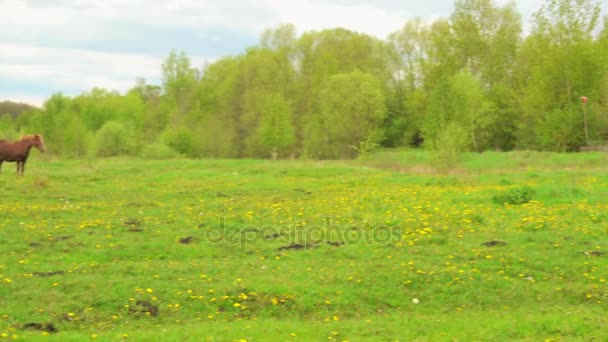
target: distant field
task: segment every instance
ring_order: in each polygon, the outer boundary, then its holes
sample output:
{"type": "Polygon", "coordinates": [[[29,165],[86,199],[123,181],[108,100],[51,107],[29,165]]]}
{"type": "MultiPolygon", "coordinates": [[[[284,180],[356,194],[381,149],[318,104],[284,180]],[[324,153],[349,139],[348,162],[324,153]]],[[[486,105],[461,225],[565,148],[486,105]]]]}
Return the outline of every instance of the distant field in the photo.
{"type": "Polygon", "coordinates": [[[14,164],[3,163],[0,184],[0,339],[59,341],[104,340],[169,341],[454,341],[604,341],[608,339],[608,157],[603,153],[559,154],[529,152],[466,154],[460,166],[448,172],[437,172],[428,153],[409,151],[384,151],[356,161],[156,160],[125,159],[55,160],[34,152],[21,180],[14,176],[14,164]]]}

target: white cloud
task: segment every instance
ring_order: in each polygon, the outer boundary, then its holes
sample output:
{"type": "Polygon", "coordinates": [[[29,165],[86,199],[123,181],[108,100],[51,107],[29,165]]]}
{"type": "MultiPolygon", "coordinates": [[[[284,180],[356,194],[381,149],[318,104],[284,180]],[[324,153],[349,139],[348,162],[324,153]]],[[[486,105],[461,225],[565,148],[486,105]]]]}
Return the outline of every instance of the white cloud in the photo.
{"type": "Polygon", "coordinates": [[[78,49],[60,48],[51,48],[14,44],[6,44],[0,43],[0,75],[5,78],[17,79],[23,82],[44,82],[59,90],[88,89],[96,86],[111,89],[124,90],[133,84],[136,76],[141,76],[145,78],[158,79],[160,74],[161,59],[133,54],[117,54],[78,49]]]}
{"type": "Polygon", "coordinates": [[[271,10],[253,0],[235,1],[203,1],[193,0],[171,1],[145,1],[141,0],[121,1],[96,0],[46,1],[0,0],[0,17],[6,27],[11,27],[14,34],[6,31],[0,36],[18,38],[36,38],[59,34],[69,41],[84,41],[102,38],[106,39],[111,38],[118,39],[125,35],[129,35],[128,28],[139,29],[162,29],[205,30],[216,28],[239,30],[262,29],[271,10]]]}
{"type": "Polygon", "coordinates": [[[278,22],[291,23],[301,32],[313,30],[321,30],[327,28],[343,27],[355,31],[368,33],[382,39],[392,32],[398,30],[403,24],[407,18],[398,12],[392,11],[388,8],[376,7],[373,2],[348,5],[338,3],[334,4],[311,0],[294,0],[290,1],[274,0],[268,0],[268,2],[276,12],[278,17],[278,22]]]}

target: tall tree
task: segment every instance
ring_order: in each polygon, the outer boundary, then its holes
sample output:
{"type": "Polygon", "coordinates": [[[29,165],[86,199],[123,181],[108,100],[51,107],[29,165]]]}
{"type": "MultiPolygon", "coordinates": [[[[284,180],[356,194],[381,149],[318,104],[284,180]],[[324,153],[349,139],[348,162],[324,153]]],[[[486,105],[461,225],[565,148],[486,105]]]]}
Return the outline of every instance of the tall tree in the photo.
{"type": "Polygon", "coordinates": [[[510,0],[500,7],[495,0],[456,0],[455,9],[450,18],[453,36],[453,42],[459,66],[467,68],[470,72],[480,80],[483,90],[495,107],[492,111],[500,113],[498,122],[492,118],[485,121],[491,123],[483,127],[488,137],[492,137],[490,144],[499,149],[508,149],[512,147],[515,139],[514,134],[515,129],[511,123],[516,117],[516,111],[512,108],[514,95],[511,90],[514,84],[513,73],[522,30],[521,18],[515,7],[515,2],[510,0]]]}
{"type": "Polygon", "coordinates": [[[240,113],[238,113],[239,140],[240,150],[243,156],[262,156],[267,155],[266,151],[258,144],[259,140],[256,133],[260,124],[266,102],[265,97],[269,94],[283,94],[289,86],[286,80],[285,72],[289,72],[284,67],[283,61],[277,58],[277,52],[263,48],[250,48],[247,53],[239,59],[239,78],[237,84],[240,104],[240,113]]]}
{"type": "Polygon", "coordinates": [[[199,77],[198,71],[192,67],[190,59],[183,50],[178,53],[174,48],[162,64],[162,87],[163,91],[171,105],[176,107],[173,114],[175,124],[181,124],[183,119],[184,114],[192,109],[194,96],[196,93],[196,83],[199,77]]]}
{"type": "Polygon", "coordinates": [[[467,132],[474,151],[481,151],[488,148],[488,130],[497,119],[495,105],[486,98],[485,94],[480,81],[466,69],[464,69],[450,79],[449,100],[449,111],[454,121],[459,123],[467,132]]]}
{"type": "Polygon", "coordinates": [[[437,143],[438,139],[443,139],[442,132],[449,127],[461,127],[457,131],[462,131],[466,133],[464,147],[470,146],[476,151],[484,150],[491,146],[487,130],[498,118],[494,104],[487,99],[480,80],[467,69],[463,69],[435,88],[430,97],[425,121],[423,125],[423,132],[425,141],[430,148],[434,148],[437,143]]]}
{"type": "Polygon", "coordinates": [[[196,129],[200,155],[216,157],[238,157],[242,144],[238,132],[240,116],[242,111],[240,98],[242,89],[238,86],[240,82],[239,58],[233,57],[227,57],[219,60],[207,67],[199,84],[198,97],[202,113],[199,123],[191,126],[196,129]]]}
{"type": "MultiPolygon", "coordinates": [[[[553,115],[579,115],[579,122],[583,122],[584,118],[579,98],[584,95],[596,94],[601,80],[599,58],[593,54],[594,37],[599,19],[600,5],[589,0],[546,0],[542,7],[534,16],[531,34],[526,40],[520,51],[518,70],[522,114],[518,134],[519,143],[521,147],[539,146],[536,137],[548,137],[555,136],[543,131],[554,130],[556,120],[546,117],[553,115]]],[[[566,149],[575,149],[580,141],[570,141],[566,149]]],[[[560,146],[559,149],[565,149],[556,142],[552,143],[545,139],[544,146],[560,146]]],[[[597,136],[597,126],[589,123],[592,128],[591,136],[597,136]]],[[[564,125],[571,125],[572,120],[562,121],[564,125]]]]}
{"type": "Polygon", "coordinates": [[[262,109],[262,115],[260,124],[258,130],[259,143],[267,149],[268,155],[275,159],[278,157],[283,157],[288,153],[290,148],[294,145],[296,139],[292,119],[291,107],[280,94],[268,94],[265,97],[262,109]]]}
{"type": "Polygon", "coordinates": [[[321,112],[322,118],[309,121],[307,155],[324,158],[341,158],[354,156],[362,143],[379,143],[383,137],[382,132],[378,131],[386,115],[386,109],[381,85],[375,77],[369,74],[357,70],[346,74],[337,74],[330,77],[321,97],[321,112]]]}
{"type": "Polygon", "coordinates": [[[413,143],[420,130],[421,113],[423,109],[422,99],[424,98],[423,86],[425,79],[425,71],[428,55],[429,28],[423,22],[420,17],[406,22],[402,29],[389,35],[388,39],[387,56],[388,62],[393,74],[390,85],[386,92],[387,104],[387,115],[384,125],[386,137],[385,146],[396,146],[413,143]]]}
{"type": "Polygon", "coordinates": [[[466,67],[475,75],[479,76],[485,88],[490,89],[498,82],[504,81],[513,67],[516,51],[521,33],[521,19],[515,8],[515,2],[511,0],[503,6],[497,6],[493,0],[456,0],[455,9],[450,18],[453,34],[453,41],[459,61],[461,67],[466,67]]]}
{"type": "Polygon", "coordinates": [[[313,115],[319,115],[323,109],[321,101],[324,92],[327,88],[331,77],[337,74],[347,74],[357,70],[371,75],[380,81],[380,86],[385,86],[391,76],[385,56],[385,43],[370,36],[340,28],[315,32],[308,32],[302,35],[298,42],[294,63],[297,77],[296,92],[294,96],[295,107],[294,111],[296,128],[298,137],[302,137],[302,141],[311,137],[308,133],[303,137],[305,128],[313,119],[313,115]]]}

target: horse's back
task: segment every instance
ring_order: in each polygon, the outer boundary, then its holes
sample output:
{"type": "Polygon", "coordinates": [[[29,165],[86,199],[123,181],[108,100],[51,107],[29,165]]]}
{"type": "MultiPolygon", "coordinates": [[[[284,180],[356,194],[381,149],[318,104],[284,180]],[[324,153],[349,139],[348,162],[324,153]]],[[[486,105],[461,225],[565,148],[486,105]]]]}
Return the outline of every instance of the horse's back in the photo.
{"type": "Polygon", "coordinates": [[[9,141],[4,139],[0,139],[0,160],[7,161],[12,161],[16,157],[15,148],[13,143],[9,141]]]}

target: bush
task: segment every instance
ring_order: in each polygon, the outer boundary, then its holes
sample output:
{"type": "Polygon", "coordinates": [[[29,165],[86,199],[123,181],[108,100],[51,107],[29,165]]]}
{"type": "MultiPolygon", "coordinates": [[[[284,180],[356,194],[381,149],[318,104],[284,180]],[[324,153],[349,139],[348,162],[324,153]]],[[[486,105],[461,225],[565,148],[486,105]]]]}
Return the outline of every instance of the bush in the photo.
{"type": "Polygon", "coordinates": [[[118,121],[108,121],[96,132],[96,155],[102,157],[118,156],[119,155],[132,154],[134,149],[134,142],[131,134],[124,124],[118,121]]]}
{"type": "Polygon", "coordinates": [[[194,152],[194,136],[192,130],[185,127],[175,127],[169,128],[163,133],[162,139],[163,143],[175,151],[179,153],[189,157],[193,156],[194,152]]]}
{"type": "Polygon", "coordinates": [[[140,153],[140,157],[148,159],[169,159],[177,157],[178,153],[167,145],[160,143],[153,143],[151,144],[145,145],[142,149],[140,153]]]}
{"type": "Polygon", "coordinates": [[[63,155],[70,157],[85,157],[93,152],[91,147],[94,145],[94,137],[93,133],[89,131],[79,118],[74,118],[63,133],[63,143],[59,146],[63,155]]]}
{"type": "Polygon", "coordinates": [[[461,153],[467,149],[469,142],[466,130],[458,124],[451,122],[438,135],[433,142],[433,161],[436,168],[443,170],[448,170],[458,165],[461,157],[461,153]]]}
{"type": "Polygon", "coordinates": [[[494,201],[499,204],[505,204],[518,205],[530,202],[534,194],[534,190],[528,186],[512,188],[509,190],[493,197],[494,201]]]}

